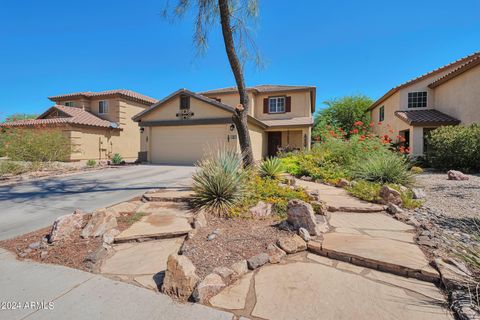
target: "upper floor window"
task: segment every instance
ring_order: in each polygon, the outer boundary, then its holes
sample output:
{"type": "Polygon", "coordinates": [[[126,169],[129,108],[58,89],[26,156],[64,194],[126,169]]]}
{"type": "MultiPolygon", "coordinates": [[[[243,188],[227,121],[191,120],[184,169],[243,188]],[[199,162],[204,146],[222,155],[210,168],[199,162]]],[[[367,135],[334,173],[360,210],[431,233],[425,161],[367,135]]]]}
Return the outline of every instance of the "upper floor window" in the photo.
{"type": "Polygon", "coordinates": [[[183,110],[190,109],[190,97],[186,95],[181,95],[180,98],[180,110],[183,110]]]}
{"type": "Polygon", "coordinates": [[[68,101],[64,103],[64,105],[70,107],[74,107],[75,106],[75,102],[71,101],[68,101]]]}
{"type": "Polygon", "coordinates": [[[270,97],[269,100],[269,113],[284,113],[285,111],[285,97],[270,97]]]}
{"type": "Polygon", "coordinates": [[[408,95],[408,108],[422,108],[427,107],[427,92],[409,92],[408,95]]]}
{"type": "Polygon", "coordinates": [[[99,114],[107,114],[108,112],[108,101],[106,100],[101,100],[103,101],[99,101],[99,114]]]}
{"type": "Polygon", "coordinates": [[[385,117],[384,108],[384,106],[381,106],[379,109],[379,122],[380,122],[384,121],[385,117]]]}

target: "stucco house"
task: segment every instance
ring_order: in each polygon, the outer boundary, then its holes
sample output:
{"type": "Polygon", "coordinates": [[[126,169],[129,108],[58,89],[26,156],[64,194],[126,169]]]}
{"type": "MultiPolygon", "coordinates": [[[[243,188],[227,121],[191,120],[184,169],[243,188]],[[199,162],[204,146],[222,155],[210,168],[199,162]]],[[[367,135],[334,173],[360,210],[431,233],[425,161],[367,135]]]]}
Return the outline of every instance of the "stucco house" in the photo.
{"type": "Polygon", "coordinates": [[[119,153],[125,161],[136,161],[140,148],[140,131],[136,123],[132,121],[132,117],[158,101],[155,99],[132,91],[123,89],[98,92],[79,92],[48,97],[56,104],[47,110],[36,119],[28,120],[19,120],[0,124],[1,127],[29,128],[39,130],[43,128],[59,128],[71,140],[72,152],[68,160],[72,161],[87,160],[91,159],[96,160],[110,159],[115,153],[119,153]]]}
{"type": "MultiPolygon", "coordinates": [[[[141,128],[141,159],[153,163],[191,164],[201,159],[205,153],[221,145],[239,149],[237,132],[232,120],[235,106],[239,104],[239,96],[235,87],[225,88],[197,93],[184,89],[178,90],[132,118],[141,128]]],[[[315,110],[315,102],[316,88],[311,86],[259,85],[247,89],[249,100],[248,123],[254,158],[257,161],[268,156],[273,156],[280,150],[301,150],[310,148],[313,119],[312,114],[315,110]]]]}
{"type": "Polygon", "coordinates": [[[405,146],[410,148],[411,156],[422,156],[428,147],[425,137],[429,131],[443,125],[468,125],[474,123],[480,123],[480,51],[472,54],[397,86],[390,90],[370,106],[371,119],[376,123],[382,123],[374,127],[375,133],[382,135],[388,135],[395,140],[405,140],[405,146]]]}

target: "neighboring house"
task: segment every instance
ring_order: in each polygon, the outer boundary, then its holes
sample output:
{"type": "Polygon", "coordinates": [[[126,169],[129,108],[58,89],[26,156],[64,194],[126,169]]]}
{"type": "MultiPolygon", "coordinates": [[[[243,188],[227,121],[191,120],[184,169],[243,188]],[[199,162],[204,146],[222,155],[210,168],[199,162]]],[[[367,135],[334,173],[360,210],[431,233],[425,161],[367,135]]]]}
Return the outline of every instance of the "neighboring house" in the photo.
{"type": "MultiPolygon", "coordinates": [[[[191,164],[201,159],[207,151],[216,149],[221,145],[239,149],[237,130],[232,120],[234,109],[239,103],[239,96],[235,87],[227,88],[197,93],[184,89],[178,90],[134,117],[133,120],[138,122],[142,132],[141,147],[143,160],[153,163],[191,164]]],[[[260,160],[268,156],[276,155],[279,150],[301,150],[310,148],[313,119],[312,114],[315,110],[315,87],[306,86],[260,85],[247,89],[249,100],[248,126],[255,160],[260,160]]]]}
{"type": "Polygon", "coordinates": [[[56,103],[36,119],[30,120],[19,120],[0,124],[1,127],[29,128],[39,130],[43,128],[58,128],[71,139],[72,151],[69,160],[73,161],[94,159],[96,160],[109,159],[117,152],[127,161],[136,161],[140,148],[140,131],[137,125],[130,118],[158,101],[157,100],[129,90],[111,90],[100,92],[81,92],[49,97],[50,100],[56,103]]]}
{"type": "Polygon", "coordinates": [[[425,137],[429,131],[443,125],[450,125],[480,123],[480,51],[468,56],[409,81],[390,90],[374,103],[369,109],[371,113],[371,118],[375,123],[380,122],[381,126],[374,126],[375,133],[382,135],[388,135],[396,141],[400,140],[397,135],[405,138],[405,146],[409,147],[413,156],[422,156],[428,147],[425,137]]]}

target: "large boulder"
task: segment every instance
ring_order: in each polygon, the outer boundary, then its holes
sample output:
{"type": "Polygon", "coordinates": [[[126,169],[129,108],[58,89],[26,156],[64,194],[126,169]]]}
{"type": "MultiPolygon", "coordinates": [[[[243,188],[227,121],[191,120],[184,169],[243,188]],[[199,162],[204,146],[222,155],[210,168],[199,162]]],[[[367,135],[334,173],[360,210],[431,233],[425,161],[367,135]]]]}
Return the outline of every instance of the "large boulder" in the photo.
{"type": "Polygon", "coordinates": [[[86,214],[77,208],[72,214],[69,214],[58,217],[54,222],[48,238],[50,243],[65,239],[70,238],[73,233],[78,231],[85,226],[86,214]]]}
{"type": "Polygon", "coordinates": [[[199,277],[195,273],[196,269],[192,262],[185,256],[176,254],[171,254],[168,258],[167,263],[167,267],[162,287],[162,292],[176,298],[181,301],[187,301],[192,295],[199,281],[199,277]]]}
{"type": "Polygon", "coordinates": [[[319,231],[317,230],[317,226],[314,211],[310,204],[300,200],[295,199],[288,202],[287,211],[287,221],[297,230],[300,228],[305,228],[309,233],[309,234],[314,236],[319,235],[319,231]]]}
{"type": "Polygon", "coordinates": [[[214,296],[218,293],[225,287],[225,283],[223,281],[221,276],[215,273],[211,273],[205,277],[205,279],[200,282],[196,287],[193,293],[193,297],[195,301],[202,303],[208,303],[209,299],[214,296]]]}
{"type": "Polygon", "coordinates": [[[384,185],[380,190],[380,196],[383,200],[384,203],[389,204],[387,203],[392,203],[396,205],[402,205],[402,201],[400,192],[386,185],[384,185]]]}
{"type": "Polygon", "coordinates": [[[463,173],[459,171],[453,170],[451,170],[447,172],[448,180],[469,180],[469,177],[463,173]]]}
{"type": "Polygon", "coordinates": [[[116,213],[113,211],[105,209],[100,209],[92,213],[91,217],[86,226],[82,229],[81,235],[83,238],[103,236],[106,232],[112,229],[117,227],[116,213]]]}
{"type": "Polygon", "coordinates": [[[253,207],[249,209],[249,210],[253,217],[257,217],[260,218],[270,216],[272,212],[272,204],[270,203],[266,203],[262,201],[259,201],[256,206],[253,207]]]}

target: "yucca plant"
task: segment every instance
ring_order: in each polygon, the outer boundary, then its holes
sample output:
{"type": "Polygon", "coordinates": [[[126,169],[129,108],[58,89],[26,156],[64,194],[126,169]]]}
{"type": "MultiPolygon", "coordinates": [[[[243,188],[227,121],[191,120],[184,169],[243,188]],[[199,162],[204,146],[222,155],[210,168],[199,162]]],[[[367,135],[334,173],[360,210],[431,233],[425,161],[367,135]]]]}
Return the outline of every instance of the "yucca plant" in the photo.
{"type": "Polygon", "coordinates": [[[263,177],[265,177],[273,179],[278,179],[281,174],[285,173],[282,162],[279,158],[273,157],[271,157],[261,162],[259,169],[260,175],[263,177]]]}
{"type": "Polygon", "coordinates": [[[375,154],[371,157],[354,165],[352,169],[353,176],[357,179],[360,179],[368,181],[384,183],[391,183],[405,185],[410,184],[412,179],[412,174],[409,169],[408,159],[403,156],[393,152],[387,152],[380,154],[375,154]]]}
{"type": "Polygon", "coordinates": [[[245,190],[247,174],[242,165],[241,156],[235,151],[223,148],[219,148],[216,152],[211,153],[197,164],[197,169],[193,176],[193,188],[194,194],[192,198],[192,203],[196,209],[204,209],[219,215],[227,214],[227,211],[240,201],[245,190]]]}

